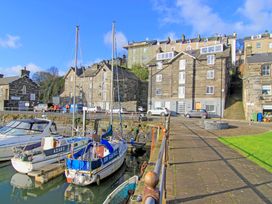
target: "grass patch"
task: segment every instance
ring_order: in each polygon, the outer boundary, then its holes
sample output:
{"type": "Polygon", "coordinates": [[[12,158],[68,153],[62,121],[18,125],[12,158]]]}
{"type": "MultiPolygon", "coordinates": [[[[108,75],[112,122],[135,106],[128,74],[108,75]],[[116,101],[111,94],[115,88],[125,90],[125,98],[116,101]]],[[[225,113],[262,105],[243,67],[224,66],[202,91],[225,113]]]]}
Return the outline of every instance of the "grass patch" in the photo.
{"type": "Polygon", "coordinates": [[[223,143],[239,152],[241,154],[245,156],[249,159],[256,163],[270,172],[272,172],[272,131],[271,131],[260,134],[254,135],[250,135],[231,137],[220,137],[218,140],[223,143]]]}

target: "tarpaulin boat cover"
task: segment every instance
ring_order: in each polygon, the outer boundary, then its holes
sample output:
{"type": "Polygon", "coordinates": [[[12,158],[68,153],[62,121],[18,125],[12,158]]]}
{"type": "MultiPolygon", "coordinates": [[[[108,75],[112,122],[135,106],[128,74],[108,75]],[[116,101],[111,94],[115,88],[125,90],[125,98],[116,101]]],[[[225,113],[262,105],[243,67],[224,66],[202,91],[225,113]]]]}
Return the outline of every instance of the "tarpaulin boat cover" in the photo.
{"type": "Polygon", "coordinates": [[[113,132],[112,129],[112,125],[109,125],[108,129],[105,133],[101,135],[101,138],[104,138],[108,136],[111,136],[113,132]]]}

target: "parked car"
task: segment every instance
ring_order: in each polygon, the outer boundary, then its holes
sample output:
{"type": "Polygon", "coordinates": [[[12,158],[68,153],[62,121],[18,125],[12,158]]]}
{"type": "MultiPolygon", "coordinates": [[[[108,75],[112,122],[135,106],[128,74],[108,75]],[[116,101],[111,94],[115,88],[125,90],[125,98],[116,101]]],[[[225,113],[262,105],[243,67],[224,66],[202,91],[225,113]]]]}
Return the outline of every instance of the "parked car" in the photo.
{"type": "Polygon", "coordinates": [[[48,108],[49,110],[48,104],[43,104],[41,103],[33,107],[34,112],[41,112],[46,111],[44,112],[48,111],[48,108]]]}
{"type": "Polygon", "coordinates": [[[190,118],[196,117],[197,118],[204,118],[204,119],[208,118],[208,112],[204,109],[202,109],[196,110],[195,109],[193,110],[188,111],[185,115],[185,117],[190,118]]]}
{"type": "Polygon", "coordinates": [[[144,112],[146,110],[141,106],[139,106],[138,109],[139,112],[144,112]]]}
{"type": "Polygon", "coordinates": [[[167,108],[163,107],[156,107],[158,108],[148,110],[147,113],[149,115],[159,115],[163,116],[171,114],[170,113],[170,112],[167,108]]]}
{"type": "Polygon", "coordinates": [[[86,110],[90,112],[96,112],[94,113],[98,112],[102,112],[102,108],[99,106],[95,106],[91,107],[87,107],[86,110]]]}
{"type": "MultiPolygon", "coordinates": [[[[75,112],[80,113],[84,112],[83,111],[83,104],[75,104],[75,112]]],[[[74,105],[72,104],[71,103],[69,110],[70,113],[73,113],[74,109],[74,105]]]]}
{"type": "MultiPolygon", "coordinates": [[[[117,109],[113,109],[112,112],[115,113],[121,113],[119,112],[123,113],[127,113],[128,112],[125,108],[121,108],[121,111],[118,107],[117,109]]],[[[111,110],[109,110],[108,113],[111,113],[111,110]]]]}

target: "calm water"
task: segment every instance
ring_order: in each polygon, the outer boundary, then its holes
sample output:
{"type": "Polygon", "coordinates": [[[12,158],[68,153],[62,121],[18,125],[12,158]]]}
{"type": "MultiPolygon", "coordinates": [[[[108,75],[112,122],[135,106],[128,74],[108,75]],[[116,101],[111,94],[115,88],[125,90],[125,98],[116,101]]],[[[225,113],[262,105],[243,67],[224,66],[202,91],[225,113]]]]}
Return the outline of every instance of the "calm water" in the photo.
{"type": "Polygon", "coordinates": [[[37,184],[29,177],[25,175],[17,173],[13,168],[10,163],[0,163],[0,203],[11,204],[15,203],[18,204],[24,203],[33,204],[52,204],[65,203],[69,204],[76,203],[93,203],[98,204],[102,203],[109,193],[124,181],[130,177],[139,173],[140,166],[142,162],[146,157],[146,156],[136,158],[135,156],[128,155],[124,164],[120,169],[111,176],[101,181],[100,186],[95,185],[91,185],[87,187],[81,187],[66,183],[65,176],[60,176],[54,179],[43,185],[37,184]]]}

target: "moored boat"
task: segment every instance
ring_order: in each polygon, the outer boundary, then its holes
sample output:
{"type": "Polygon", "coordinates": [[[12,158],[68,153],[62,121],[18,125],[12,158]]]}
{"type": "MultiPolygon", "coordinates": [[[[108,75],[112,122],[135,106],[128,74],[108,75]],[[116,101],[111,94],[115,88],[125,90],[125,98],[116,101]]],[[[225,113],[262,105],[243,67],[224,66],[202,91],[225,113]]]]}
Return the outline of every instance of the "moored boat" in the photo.
{"type": "Polygon", "coordinates": [[[84,137],[74,137],[52,136],[44,137],[42,141],[42,149],[34,149],[26,151],[24,150],[16,154],[11,160],[12,165],[15,169],[17,171],[21,173],[28,173],[34,170],[38,170],[43,167],[49,164],[63,160],[69,153],[75,154],[81,152],[83,152],[92,145],[91,139],[84,137]]]}
{"type": "Polygon", "coordinates": [[[103,203],[103,204],[107,204],[124,203],[128,203],[123,201],[127,201],[132,193],[134,193],[136,186],[138,182],[138,176],[135,175],[124,182],[120,185],[113,191],[107,197],[103,203]]]}
{"type": "Polygon", "coordinates": [[[11,159],[14,155],[14,148],[24,147],[25,148],[30,149],[34,146],[40,146],[41,139],[46,136],[52,135],[53,134],[57,134],[57,130],[56,125],[53,121],[45,119],[21,119],[19,120],[13,120],[11,121],[0,129],[0,161],[6,161],[11,159]]]}
{"type": "Polygon", "coordinates": [[[127,150],[127,146],[126,141],[113,139],[108,140],[102,139],[100,143],[94,144],[93,148],[87,152],[83,158],[89,157],[89,159],[80,159],[66,158],[66,168],[65,172],[66,178],[68,183],[72,183],[77,185],[84,186],[94,183],[100,184],[100,180],[103,179],[112,174],[119,169],[124,162],[127,150]]]}

